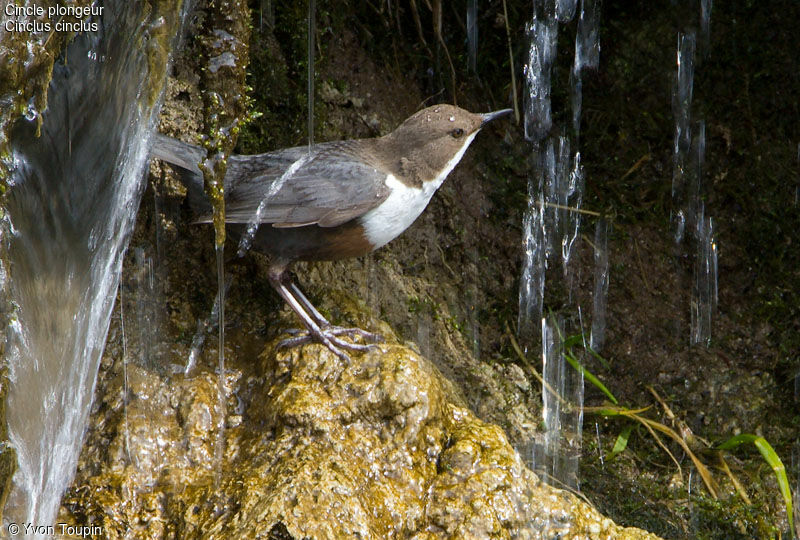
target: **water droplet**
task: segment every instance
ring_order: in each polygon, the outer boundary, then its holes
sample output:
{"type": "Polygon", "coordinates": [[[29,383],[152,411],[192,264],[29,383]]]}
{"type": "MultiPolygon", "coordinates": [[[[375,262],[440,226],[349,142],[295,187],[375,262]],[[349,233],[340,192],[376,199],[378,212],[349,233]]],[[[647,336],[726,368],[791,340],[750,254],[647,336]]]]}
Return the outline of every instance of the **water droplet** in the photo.
{"type": "Polygon", "coordinates": [[[33,99],[31,99],[28,103],[24,112],[24,117],[29,121],[33,121],[40,115],[34,104],[33,99]]]}

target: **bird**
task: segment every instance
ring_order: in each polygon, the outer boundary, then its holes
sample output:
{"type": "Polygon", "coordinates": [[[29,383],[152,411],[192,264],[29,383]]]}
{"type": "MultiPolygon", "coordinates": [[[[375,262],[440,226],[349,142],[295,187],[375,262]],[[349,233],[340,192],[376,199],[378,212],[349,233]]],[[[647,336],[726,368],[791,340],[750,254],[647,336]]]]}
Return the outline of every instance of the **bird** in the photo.
{"type": "MultiPolygon", "coordinates": [[[[350,361],[346,350],[363,352],[382,340],[382,336],[356,328],[334,326],[317,310],[291,278],[288,272],[293,262],[336,260],[364,255],[385,245],[405,231],[425,209],[434,194],[462,158],[477,134],[489,122],[512,112],[509,108],[479,115],[450,104],[438,104],[418,111],[389,133],[380,137],[336,141],[276,150],[260,154],[230,156],[223,184],[226,228],[234,237],[246,235],[250,223],[253,248],[269,256],[268,278],[271,285],[302,321],[308,332],[285,340],[279,345],[292,347],[313,341],[320,342],[342,359],[350,361]],[[371,344],[366,345],[344,340],[343,336],[359,336],[371,344]]],[[[211,222],[211,207],[203,191],[203,177],[198,164],[207,156],[204,148],[156,133],[150,155],[166,162],[176,169],[187,190],[190,205],[199,215],[197,222],[211,222]]]]}

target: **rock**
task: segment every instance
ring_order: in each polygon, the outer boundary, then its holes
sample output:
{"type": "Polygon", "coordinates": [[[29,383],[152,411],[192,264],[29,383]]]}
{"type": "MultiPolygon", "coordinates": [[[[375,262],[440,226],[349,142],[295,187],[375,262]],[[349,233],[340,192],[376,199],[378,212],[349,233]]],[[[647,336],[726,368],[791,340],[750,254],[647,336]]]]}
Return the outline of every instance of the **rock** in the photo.
{"type": "Polygon", "coordinates": [[[450,382],[425,358],[394,341],[346,363],[317,344],[287,351],[268,346],[259,359],[261,376],[244,379],[236,370],[225,378],[229,394],[226,416],[238,419],[224,432],[225,450],[221,464],[215,456],[219,417],[216,376],[206,370],[191,378],[158,374],[128,365],[128,398],[120,400],[125,378],[109,377],[92,422],[93,428],[82,455],[79,477],[65,498],[60,520],[73,524],[102,526],[106,538],[406,538],[410,539],[551,538],[657,538],[639,530],[620,528],[573,494],[546,485],[526,467],[499,427],[482,421],[464,406],[450,382]]]}

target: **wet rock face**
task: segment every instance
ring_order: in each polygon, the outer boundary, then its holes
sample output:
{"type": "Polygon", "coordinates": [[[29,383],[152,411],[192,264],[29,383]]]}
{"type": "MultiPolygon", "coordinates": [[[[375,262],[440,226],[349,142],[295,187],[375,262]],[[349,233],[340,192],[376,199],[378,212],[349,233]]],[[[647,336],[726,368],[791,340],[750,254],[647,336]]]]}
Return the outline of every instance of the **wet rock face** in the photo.
{"type": "Polygon", "coordinates": [[[322,346],[312,345],[289,351],[266,348],[252,377],[233,369],[225,379],[228,392],[224,459],[216,461],[218,406],[215,375],[205,370],[190,378],[158,374],[129,365],[126,384],[118,363],[104,366],[103,386],[75,486],[68,492],[60,518],[70,523],[100,525],[108,538],[414,538],[548,538],[560,532],[563,538],[649,538],[645,532],[619,528],[573,495],[545,485],[525,467],[499,427],[481,421],[459,403],[450,384],[431,363],[408,348],[393,343],[344,363],[322,346]]]}

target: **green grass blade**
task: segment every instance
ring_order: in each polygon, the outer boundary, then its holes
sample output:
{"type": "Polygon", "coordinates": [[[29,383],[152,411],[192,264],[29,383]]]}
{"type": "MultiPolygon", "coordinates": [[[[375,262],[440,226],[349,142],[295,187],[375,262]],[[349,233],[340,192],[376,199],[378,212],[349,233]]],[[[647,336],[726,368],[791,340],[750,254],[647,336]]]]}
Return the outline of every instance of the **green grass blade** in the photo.
{"type": "Polygon", "coordinates": [[[755,435],[743,433],[732,437],[717,447],[721,450],[732,450],[736,448],[740,445],[744,443],[754,443],[758,437],[755,435]]]}
{"type": "Polygon", "coordinates": [[[794,528],[793,509],[792,497],[786,473],[785,467],[781,460],[770,444],[762,437],[758,437],[753,443],[758,449],[762,456],[773,470],[786,506],[787,518],[789,522],[792,538],[796,538],[796,532],[794,528]]]}
{"type": "Polygon", "coordinates": [[[577,371],[583,374],[584,378],[587,380],[603,392],[613,404],[618,404],[618,401],[615,397],[601,381],[584,367],[578,361],[571,353],[564,353],[564,357],[571,366],[577,371]]]}
{"type": "Polygon", "coordinates": [[[786,512],[791,532],[792,538],[797,538],[794,525],[792,496],[784,465],[772,446],[763,437],[750,434],[740,434],[729,439],[718,447],[722,450],[732,450],[744,443],[752,443],[759,451],[764,459],[773,470],[786,506],[786,512]]]}
{"type": "Polygon", "coordinates": [[[610,460],[623,451],[624,451],[627,446],[629,438],[635,425],[629,425],[620,433],[615,442],[614,446],[605,459],[610,461],[610,460]]]}
{"type": "Polygon", "coordinates": [[[609,369],[610,366],[607,360],[604,358],[587,344],[584,334],[574,334],[563,339],[562,345],[565,350],[571,353],[571,349],[577,346],[581,346],[602,364],[605,369],[609,369]]]}
{"type": "Polygon", "coordinates": [[[610,365],[608,361],[602,356],[597,352],[589,346],[587,344],[586,349],[586,350],[602,364],[604,368],[609,369],[610,369],[610,365]]]}

